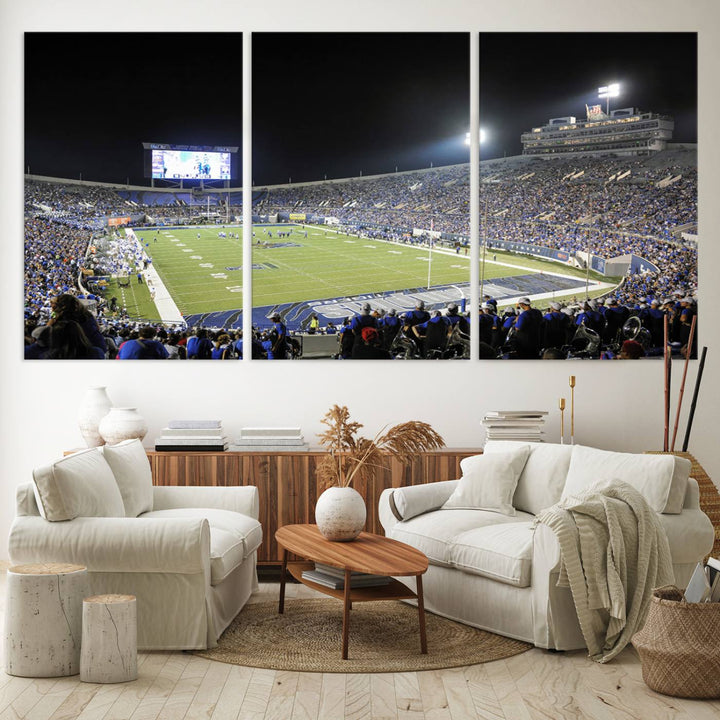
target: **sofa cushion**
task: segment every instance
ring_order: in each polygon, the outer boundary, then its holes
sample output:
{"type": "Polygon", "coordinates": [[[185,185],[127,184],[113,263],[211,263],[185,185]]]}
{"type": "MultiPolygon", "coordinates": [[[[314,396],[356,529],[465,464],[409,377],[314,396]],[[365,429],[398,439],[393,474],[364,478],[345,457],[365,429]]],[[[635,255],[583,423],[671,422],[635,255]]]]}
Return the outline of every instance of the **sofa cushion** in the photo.
{"type": "Polygon", "coordinates": [[[502,452],[528,445],[531,451],[519,477],[512,504],[518,510],[534,514],[557,503],[561,498],[569,468],[573,446],[550,443],[524,443],[513,441],[487,441],[484,447],[484,454],[502,452]]]}
{"type": "Polygon", "coordinates": [[[613,452],[579,445],[574,445],[565,487],[562,494],[562,498],[578,494],[596,482],[602,480],[621,480],[636,489],[656,512],[677,514],[681,512],[692,462],[686,459],[669,455],[653,455],[613,452]]]}
{"type": "Polygon", "coordinates": [[[41,514],[46,520],[53,521],[71,520],[76,517],[123,517],[125,513],[122,497],[110,467],[101,453],[94,447],[62,458],[49,465],[34,469],[33,474],[37,504],[41,514]]]}
{"type": "Polygon", "coordinates": [[[451,496],[443,505],[442,509],[470,508],[493,511],[510,516],[516,515],[512,503],[512,499],[521,473],[530,452],[528,445],[523,445],[508,452],[502,453],[478,455],[463,459],[460,464],[463,474],[451,496]]]}
{"type": "Polygon", "coordinates": [[[143,513],[140,518],[207,518],[210,527],[211,549],[211,567],[213,574],[212,584],[219,582],[233,569],[258,548],[262,542],[262,528],[259,522],[253,518],[233,511],[208,508],[176,508],[143,513]]]}
{"type": "Polygon", "coordinates": [[[139,438],[122,442],[112,446],[108,445],[103,446],[101,450],[113,473],[122,497],[127,517],[136,517],[142,513],[151,511],[153,507],[152,473],[146,452],[139,438]]]}
{"type": "Polygon", "coordinates": [[[243,562],[246,556],[244,541],[240,539],[234,533],[211,527],[210,533],[211,543],[211,585],[215,586],[219,584],[237,567],[243,562]]]}
{"type": "Polygon", "coordinates": [[[390,533],[391,538],[407,544],[423,552],[431,564],[453,567],[452,549],[457,537],[469,531],[483,527],[532,521],[532,516],[525,513],[518,513],[513,518],[491,511],[463,509],[442,510],[442,509],[420,515],[409,520],[395,524],[390,533]]]}
{"type": "Polygon", "coordinates": [[[518,587],[529,587],[531,579],[531,574],[533,539],[533,521],[496,524],[470,530],[457,536],[450,548],[450,561],[453,566],[468,573],[483,576],[518,587]]]}

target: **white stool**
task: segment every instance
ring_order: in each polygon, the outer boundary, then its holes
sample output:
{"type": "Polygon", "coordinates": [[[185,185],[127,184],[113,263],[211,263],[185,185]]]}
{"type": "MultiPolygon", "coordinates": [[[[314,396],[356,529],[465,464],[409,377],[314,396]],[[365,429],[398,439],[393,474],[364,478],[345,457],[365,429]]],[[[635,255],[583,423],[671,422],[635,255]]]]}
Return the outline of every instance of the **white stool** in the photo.
{"type": "Polygon", "coordinates": [[[87,574],[85,566],[55,563],[12,566],[8,571],[5,617],[5,656],[6,672],[10,675],[26,677],[51,677],[75,675],[79,673],[82,611],[82,599],[87,593],[87,574]]]}
{"type": "Polygon", "coordinates": [[[80,662],[80,680],[84,682],[103,683],[127,682],[137,679],[137,632],[136,597],[131,595],[106,594],[84,598],[82,613],[82,646],[80,662]]]}

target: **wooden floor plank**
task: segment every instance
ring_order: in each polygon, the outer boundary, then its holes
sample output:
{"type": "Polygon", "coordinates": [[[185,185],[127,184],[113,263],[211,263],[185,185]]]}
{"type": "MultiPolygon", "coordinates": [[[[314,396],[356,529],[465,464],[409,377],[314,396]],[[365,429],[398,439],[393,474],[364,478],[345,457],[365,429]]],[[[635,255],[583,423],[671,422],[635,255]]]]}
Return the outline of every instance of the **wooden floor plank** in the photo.
{"type": "Polygon", "coordinates": [[[371,683],[369,674],[349,674],[346,679],[345,701],[344,716],[345,720],[371,720],[372,713],[371,683]]]}
{"type": "Polygon", "coordinates": [[[211,720],[235,720],[239,715],[241,706],[252,676],[252,669],[240,666],[232,665],[229,673],[216,704],[215,708],[211,716],[211,720]]]}
{"type": "Polygon", "coordinates": [[[372,720],[397,720],[397,708],[395,696],[395,692],[394,679],[392,673],[383,673],[370,675],[371,699],[371,714],[372,720]]]}
{"type": "Polygon", "coordinates": [[[409,672],[405,673],[393,673],[394,680],[398,720],[422,720],[423,716],[423,709],[418,680],[416,672],[409,672]]]}
{"type": "MultiPolygon", "coordinates": [[[[463,682],[472,702],[477,717],[483,720],[500,720],[504,718],[504,714],[488,676],[485,663],[458,669],[462,676],[463,682]]],[[[457,697],[460,687],[459,680],[453,681],[453,676],[444,677],[444,681],[453,718],[458,716],[454,709],[461,698],[457,697]]]]}
{"type": "Polygon", "coordinates": [[[252,673],[238,716],[239,720],[261,720],[264,718],[270,696],[274,683],[275,671],[255,668],[252,673]]]}
{"type": "Polygon", "coordinates": [[[441,672],[439,671],[425,671],[417,673],[418,684],[422,705],[422,709],[425,715],[425,720],[451,720],[452,717],[450,711],[441,672]]]}
{"type": "Polygon", "coordinates": [[[292,717],[295,694],[297,690],[299,672],[290,671],[276,671],[273,685],[265,714],[265,720],[287,720],[292,717]]]}
{"type": "Polygon", "coordinates": [[[328,673],[323,673],[320,698],[320,705],[318,715],[319,720],[342,720],[344,717],[345,691],[346,675],[342,674],[328,673]]]}

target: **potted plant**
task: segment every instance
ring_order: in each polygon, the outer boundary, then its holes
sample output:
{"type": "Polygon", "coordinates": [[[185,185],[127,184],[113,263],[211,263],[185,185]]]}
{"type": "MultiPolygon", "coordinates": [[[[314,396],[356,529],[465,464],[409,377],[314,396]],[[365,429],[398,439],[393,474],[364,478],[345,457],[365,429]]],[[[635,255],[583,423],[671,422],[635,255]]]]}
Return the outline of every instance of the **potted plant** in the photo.
{"type": "Polygon", "coordinates": [[[366,481],[370,479],[375,468],[380,467],[382,456],[388,455],[406,464],[420,453],[443,446],[444,440],[427,423],[412,421],[396,425],[388,429],[384,426],[371,440],[357,434],[363,425],[350,420],[348,407],[334,405],[321,421],[328,429],[319,436],[320,443],[329,451],[317,466],[318,487],[327,489],[318,498],[315,510],[316,522],[321,533],[329,540],[346,541],[354,539],[365,528],[366,510],[362,496],[350,486],[354,481],[366,481]]]}

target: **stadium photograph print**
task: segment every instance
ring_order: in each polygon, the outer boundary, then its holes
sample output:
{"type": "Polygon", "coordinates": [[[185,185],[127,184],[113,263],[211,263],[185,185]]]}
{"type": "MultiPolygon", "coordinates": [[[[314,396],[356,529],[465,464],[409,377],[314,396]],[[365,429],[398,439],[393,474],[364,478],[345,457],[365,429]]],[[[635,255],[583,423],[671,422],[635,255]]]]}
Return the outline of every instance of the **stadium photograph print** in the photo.
{"type": "Polygon", "coordinates": [[[253,324],[264,337],[274,334],[267,317],[276,312],[297,344],[289,348],[292,355],[344,359],[460,359],[469,357],[469,324],[465,313],[469,289],[469,158],[465,138],[469,115],[469,34],[458,33],[254,33],[253,38],[253,170],[255,195],[253,237],[253,324]],[[276,77],[283,77],[282,99],[266,97],[276,77]]]}
{"type": "Polygon", "coordinates": [[[697,196],[697,37],[695,33],[480,33],[478,67],[471,67],[469,33],[263,33],[252,33],[252,229],[242,232],[242,33],[142,33],[142,41],[156,47],[214,47],[214,61],[228,73],[207,73],[190,53],[180,53],[170,65],[158,54],[111,55],[102,50],[140,39],[133,33],[25,33],[25,358],[30,359],[320,359],[464,360],[476,352],[480,359],[642,359],[697,356],[697,196]],[[479,82],[479,157],[471,157],[469,132],[471,76],[479,82]],[[83,106],[64,101],[70,94],[91,93],[97,86],[113,87],[113,98],[145,99],[83,106]],[[243,285],[243,251],[251,246],[252,284],[243,285]],[[471,217],[471,176],[479,179],[478,217],[471,217]],[[243,316],[251,311],[251,338],[243,338],[243,316]],[[536,58],[542,75],[529,71],[528,57],[536,58]]]}
{"type": "Polygon", "coordinates": [[[697,356],[697,273],[697,35],[693,33],[481,33],[480,38],[480,276],[482,304],[479,313],[481,356],[534,359],[663,357],[666,346],[672,354],[697,356]],[[537,72],[531,72],[527,58],[534,58],[537,72]]]}

